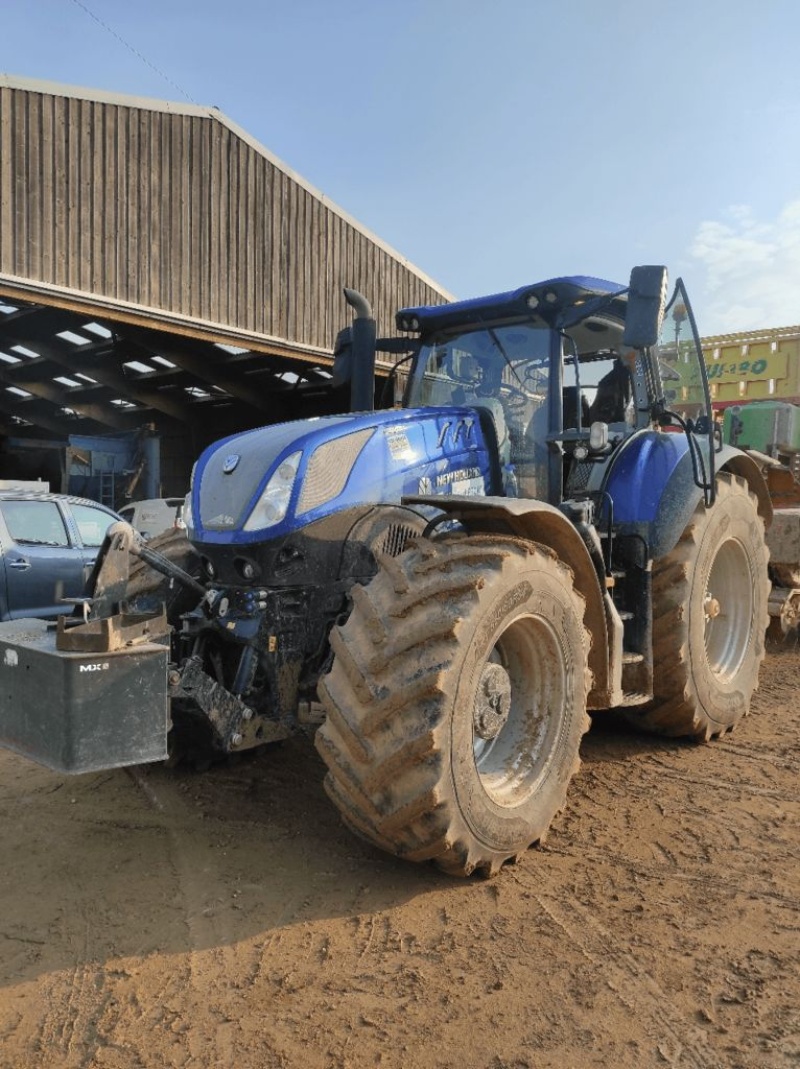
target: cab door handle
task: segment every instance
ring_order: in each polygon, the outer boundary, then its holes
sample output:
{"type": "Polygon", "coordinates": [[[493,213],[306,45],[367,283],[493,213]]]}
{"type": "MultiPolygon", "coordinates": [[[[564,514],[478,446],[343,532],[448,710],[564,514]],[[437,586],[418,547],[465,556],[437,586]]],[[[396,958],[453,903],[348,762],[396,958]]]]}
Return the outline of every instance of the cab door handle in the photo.
{"type": "Polygon", "coordinates": [[[8,566],[16,570],[28,570],[31,566],[30,562],[24,558],[15,558],[17,559],[8,560],[8,566]]]}

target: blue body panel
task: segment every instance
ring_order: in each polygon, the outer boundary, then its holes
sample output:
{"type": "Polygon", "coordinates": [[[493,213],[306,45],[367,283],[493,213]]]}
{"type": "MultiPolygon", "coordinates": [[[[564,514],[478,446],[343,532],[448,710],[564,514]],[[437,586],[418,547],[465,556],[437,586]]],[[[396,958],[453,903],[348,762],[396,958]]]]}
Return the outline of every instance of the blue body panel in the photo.
{"type": "MultiPolygon", "coordinates": [[[[687,437],[682,433],[668,433],[646,430],[630,438],[614,459],[604,486],[614,504],[614,526],[618,534],[638,535],[646,543],[650,558],[660,559],[674,548],[703,497],[703,489],[697,484],[687,437]]],[[[701,456],[707,456],[707,442],[695,439],[701,456]]]]}
{"type": "Polygon", "coordinates": [[[605,487],[614,504],[614,519],[616,523],[648,523],[656,520],[662,507],[665,491],[672,476],[689,450],[688,441],[684,434],[644,431],[629,439],[613,462],[605,487]]]}
{"type": "Polygon", "coordinates": [[[296,421],[234,435],[209,447],[199,458],[192,484],[192,526],[189,534],[193,542],[226,545],[259,543],[299,530],[333,513],[361,505],[399,502],[403,495],[486,495],[499,492],[494,483],[491,447],[485,438],[476,412],[466,406],[383,411],[296,421]],[[301,455],[286,515],[280,522],[252,532],[242,528],[271,477],[289,457],[300,451],[301,455]],[[338,470],[344,485],[327,501],[298,513],[300,498],[315,450],[332,445],[348,458],[339,463],[335,450],[325,468],[338,470]],[[350,447],[347,440],[361,433],[357,447],[350,447]],[[226,471],[226,463],[237,457],[233,469],[226,471]],[[347,450],[357,451],[355,459],[347,450]],[[347,473],[343,464],[352,465],[347,473]]]}

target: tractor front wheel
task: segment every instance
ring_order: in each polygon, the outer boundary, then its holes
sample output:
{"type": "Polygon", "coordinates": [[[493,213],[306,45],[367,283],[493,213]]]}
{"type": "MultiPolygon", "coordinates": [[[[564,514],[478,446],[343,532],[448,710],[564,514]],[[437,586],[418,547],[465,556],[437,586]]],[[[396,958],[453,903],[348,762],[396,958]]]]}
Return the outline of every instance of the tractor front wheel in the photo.
{"type": "Polygon", "coordinates": [[[347,623],[332,632],[333,666],[319,687],[327,716],[317,735],[317,746],[327,766],[326,788],[350,829],[385,850],[413,861],[432,860],[446,872],[463,877],[478,869],[490,875],[541,838],[564,803],[568,782],[577,768],[580,740],[589,723],[586,713],[588,637],[583,624],[583,601],[573,589],[570,570],[546,548],[508,538],[479,536],[421,540],[397,558],[383,558],[379,573],[367,587],[353,587],[353,608],[347,623]]]}

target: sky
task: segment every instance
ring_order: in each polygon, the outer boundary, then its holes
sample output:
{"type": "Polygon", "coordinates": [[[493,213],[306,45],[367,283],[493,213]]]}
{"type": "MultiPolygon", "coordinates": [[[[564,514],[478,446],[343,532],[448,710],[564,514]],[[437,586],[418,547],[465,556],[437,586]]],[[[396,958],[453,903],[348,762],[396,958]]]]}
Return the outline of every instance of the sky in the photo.
{"type": "Polygon", "coordinates": [[[800,4],[795,0],[444,0],[18,0],[0,0],[0,72],[111,91],[218,107],[295,171],[458,299],[500,291],[558,275],[585,274],[626,283],[633,264],[660,263],[684,278],[702,335],[800,324],[800,4]]]}

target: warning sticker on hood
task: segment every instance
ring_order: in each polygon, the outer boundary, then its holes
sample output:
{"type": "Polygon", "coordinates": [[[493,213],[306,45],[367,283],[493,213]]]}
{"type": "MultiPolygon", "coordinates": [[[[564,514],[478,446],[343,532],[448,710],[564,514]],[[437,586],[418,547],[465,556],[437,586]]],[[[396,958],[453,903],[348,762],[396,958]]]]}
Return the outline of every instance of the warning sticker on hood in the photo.
{"type": "Polygon", "coordinates": [[[390,427],[385,429],[384,433],[391,456],[395,460],[409,460],[413,458],[413,452],[406,432],[403,428],[397,427],[390,427]]]}

